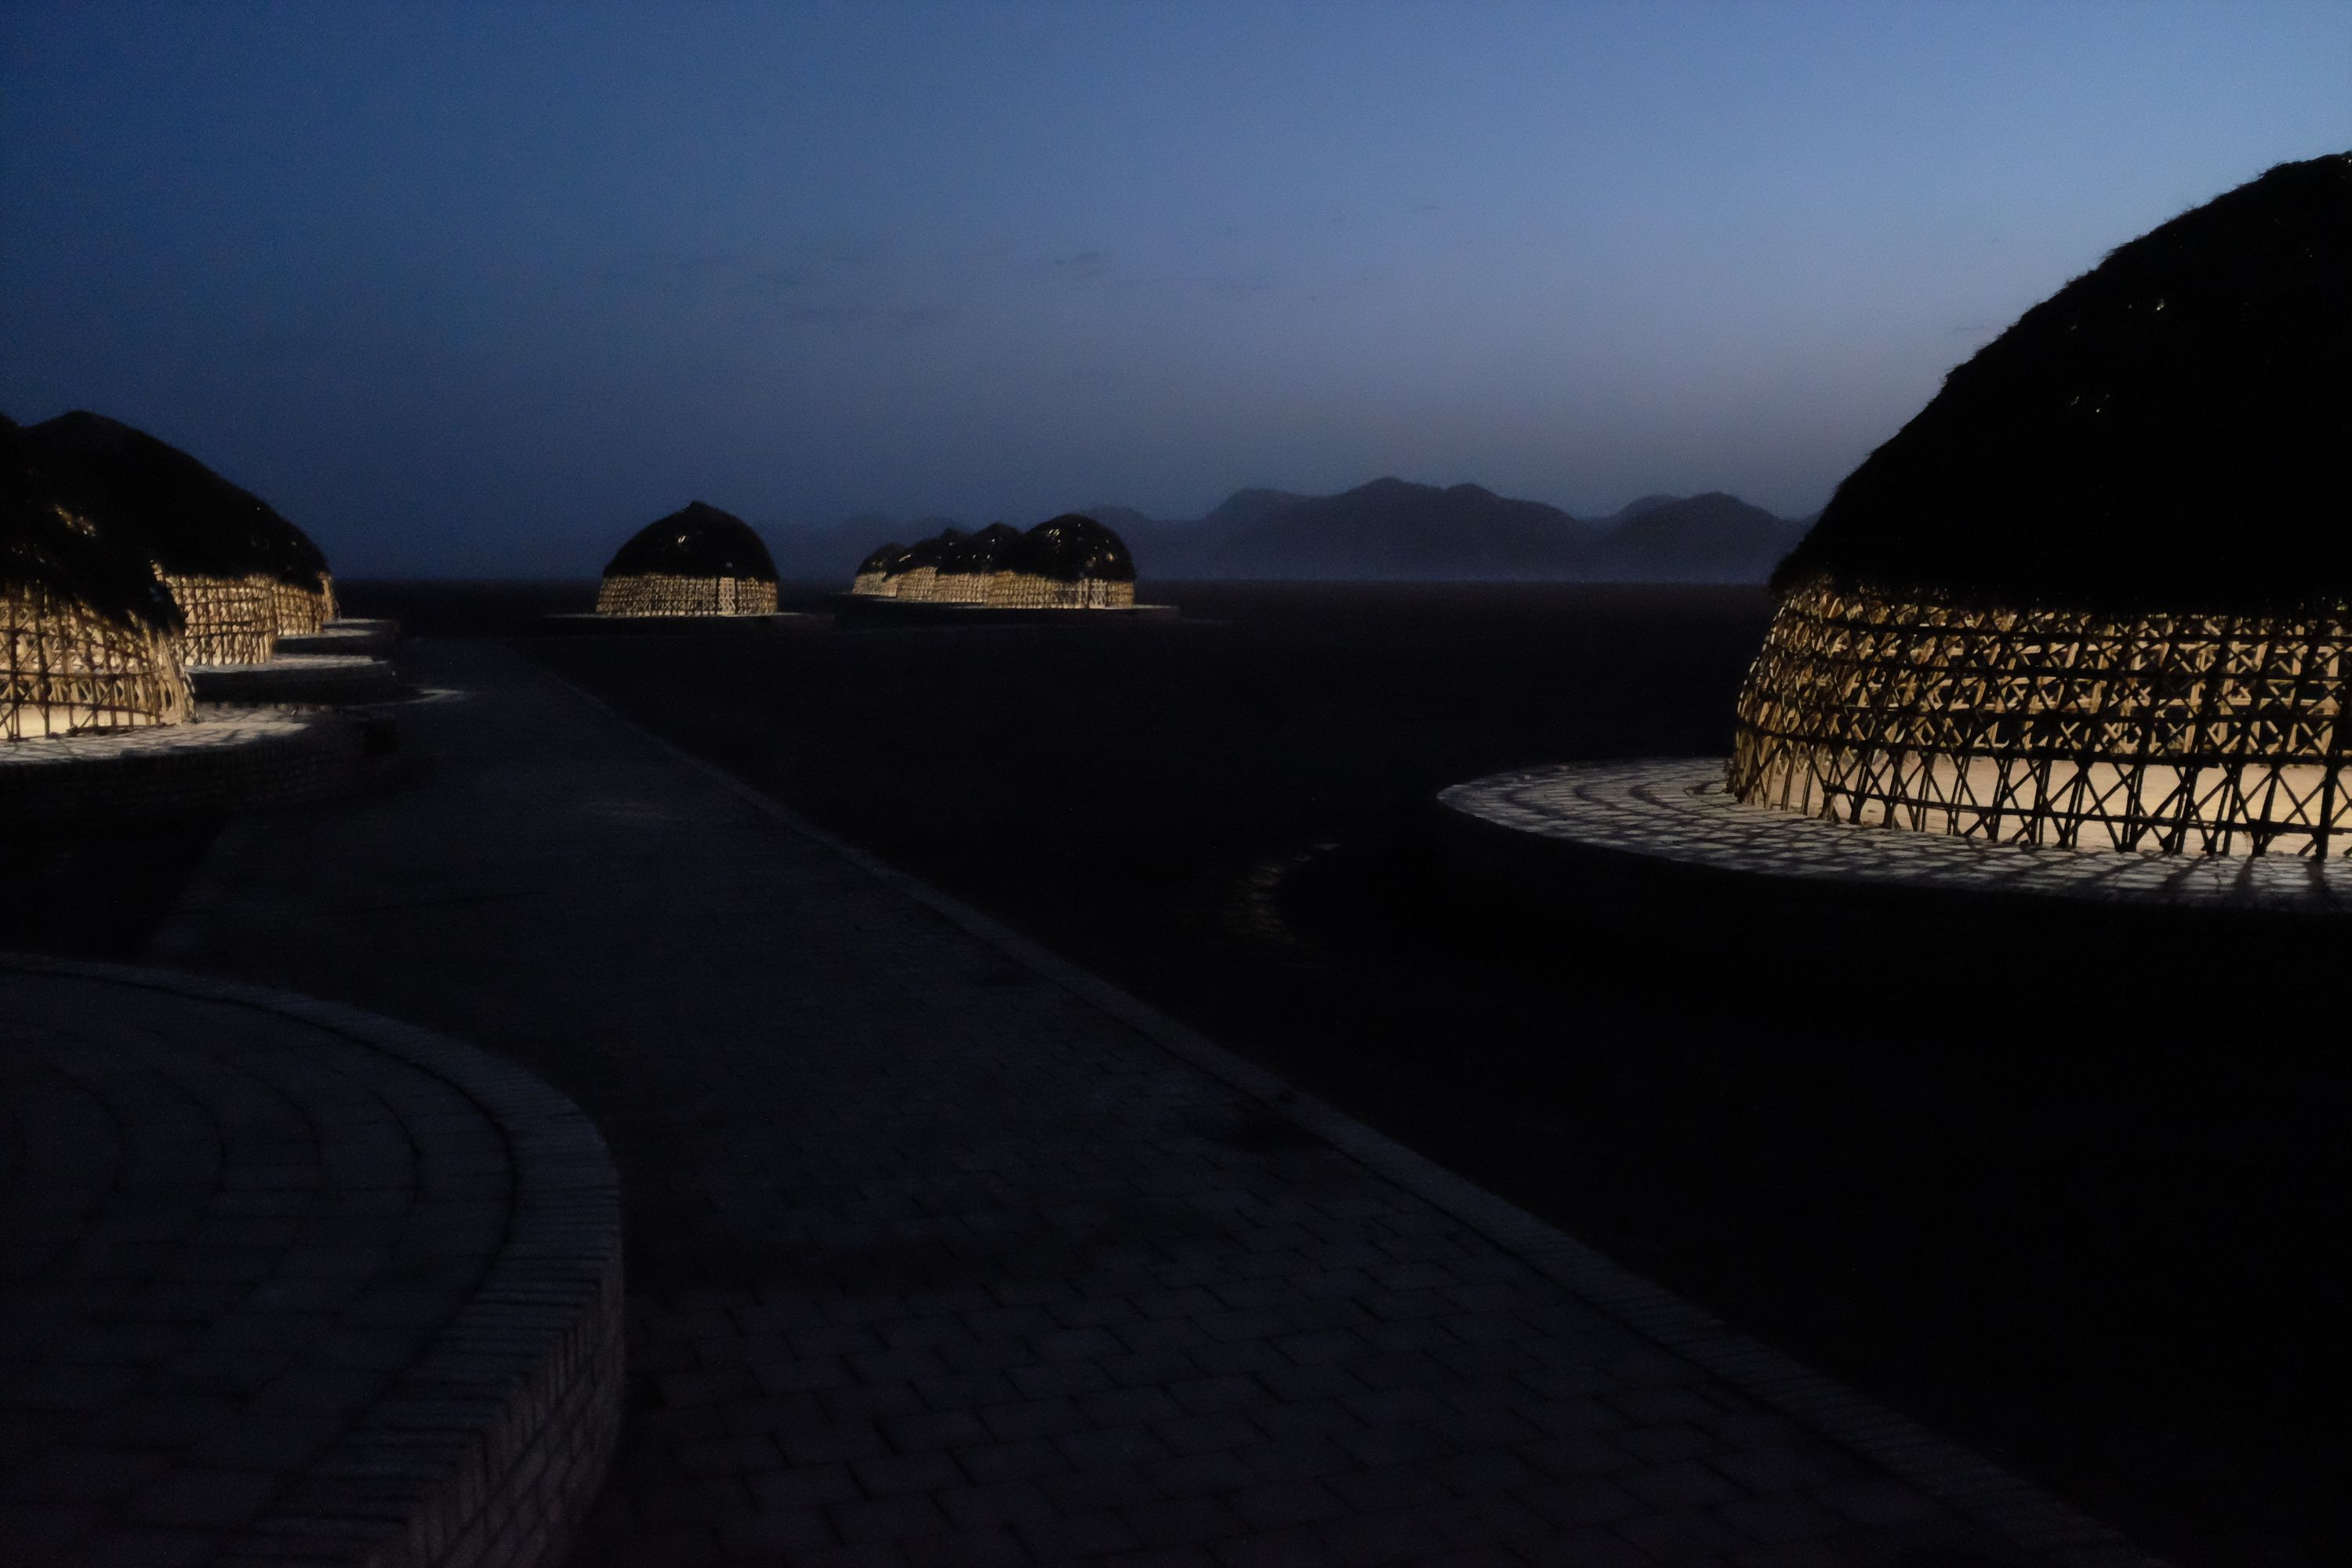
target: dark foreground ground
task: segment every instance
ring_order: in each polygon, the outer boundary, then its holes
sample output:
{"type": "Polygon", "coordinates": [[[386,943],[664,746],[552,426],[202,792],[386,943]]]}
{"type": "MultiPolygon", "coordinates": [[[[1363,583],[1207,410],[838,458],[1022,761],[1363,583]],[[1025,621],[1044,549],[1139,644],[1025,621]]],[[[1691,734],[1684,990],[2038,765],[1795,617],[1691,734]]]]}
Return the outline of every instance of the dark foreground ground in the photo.
{"type": "MultiPolygon", "coordinates": [[[[2352,1560],[2347,1321],[2347,1079],[2333,974],[2265,967],[2261,949],[2219,944],[2203,973],[2088,972],[2030,953],[1862,973],[1833,952],[1764,972],[1733,951],[1626,946],[1594,928],[1550,931],[1450,900],[1433,860],[1428,797],[1441,784],[1540,760],[1723,751],[1731,697],[1768,610],[1751,591],[1544,587],[1171,587],[1191,620],[1172,626],[857,631],[821,637],[541,637],[541,611],[581,606],[585,588],[355,585],[352,613],[397,615],[425,634],[523,634],[533,655],[685,746],[751,777],[816,820],[956,893],[1759,1333],[2054,1487],[2186,1563],[2315,1564],[2352,1560]]],[[[129,859],[146,868],[119,900],[79,897],[103,852],[20,854],[9,875],[68,908],[83,951],[130,939],[203,838],[200,828],[129,859]]],[[[10,918],[17,946],[69,928],[10,918]]]]}

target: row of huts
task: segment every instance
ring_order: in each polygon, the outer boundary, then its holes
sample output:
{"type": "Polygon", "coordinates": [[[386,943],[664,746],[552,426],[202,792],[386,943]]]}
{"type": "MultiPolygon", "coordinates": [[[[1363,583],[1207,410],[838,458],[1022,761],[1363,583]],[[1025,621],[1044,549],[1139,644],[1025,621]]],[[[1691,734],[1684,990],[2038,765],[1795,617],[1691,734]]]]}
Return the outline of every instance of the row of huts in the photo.
{"type": "Polygon", "coordinates": [[[77,410],[27,427],[0,416],[0,738],[9,741],[174,722],[190,716],[189,666],[262,664],[281,637],[315,633],[336,616],[332,579],[323,554],[307,534],[257,497],[159,438],[102,416],[77,410]]]}
{"type": "Polygon", "coordinates": [[[909,547],[889,542],[871,553],[859,566],[851,588],[855,595],[914,602],[1011,608],[1124,608],[1135,605],[1135,564],[1127,546],[1116,532],[1091,518],[1072,512],[1051,519],[1024,532],[1000,521],[971,533],[951,528],[909,547]]]}

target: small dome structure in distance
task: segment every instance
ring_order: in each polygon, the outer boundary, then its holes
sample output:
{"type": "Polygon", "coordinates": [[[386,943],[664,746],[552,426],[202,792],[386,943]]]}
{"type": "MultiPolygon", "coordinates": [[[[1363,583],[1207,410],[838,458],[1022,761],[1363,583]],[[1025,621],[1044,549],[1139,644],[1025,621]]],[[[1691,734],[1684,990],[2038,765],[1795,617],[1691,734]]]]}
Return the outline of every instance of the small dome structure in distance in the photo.
{"type": "Polygon", "coordinates": [[[999,584],[1011,581],[1024,540],[1023,533],[1000,521],[964,538],[943,551],[939,567],[937,596],[941,602],[977,605],[993,603],[999,584]]]}
{"type": "Polygon", "coordinates": [[[907,547],[895,542],[883,544],[870,553],[859,565],[853,580],[852,594],[867,596],[896,597],[897,584],[892,568],[907,552],[907,547]]]}
{"type": "Polygon", "coordinates": [[[964,531],[951,527],[910,547],[894,562],[887,574],[897,589],[890,596],[912,602],[938,602],[940,566],[949,552],[968,537],[964,531]]]}
{"type": "Polygon", "coordinates": [[[2013,843],[2179,854],[2352,853],[2352,541],[2345,469],[2352,431],[2352,153],[2284,165],[2135,239],[2040,304],[1951,374],[1936,398],[1843,482],[1814,528],[1775,574],[1780,606],[1739,699],[1728,787],[1741,801],[1840,820],[2013,843]]]}
{"type": "Polygon", "coordinates": [[[1073,513],[1055,517],[1029,529],[1013,555],[1013,572],[991,596],[990,604],[1019,608],[1124,608],[1134,606],[1136,569],[1128,547],[1116,532],[1090,517],[1073,513]]]}
{"type": "Polygon", "coordinates": [[[190,714],[191,694],[180,647],[184,617],[143,551],[101,531],[71,507],[72,485],[60,481],[41,444],[16,424],[0,416],[0,741],[11,742],[178,722],[190,714]]]}
{"type": "Polygon", "coordinates": [[[642,529],[621,547],[604,571],[598,596],[597,614],[610,616],[690,616],[774,615],[777,608],[777,573],[766,546],[750,526],[731,514],[697,500],[642,529]]]}
{"type": "Polygon", "coordinates": [[[146,552],[186,617],[185,647],[189,662],[201,665],[257,663],[268,660],[280,634],[315,630],[333,615],[331,582],[323,555],[307,535],[257,497],[227,480],[188,454],[142,431],[100,415],[76,410],[33,426],[29,434],[70,490],[77,511],[100,531],[146,552]]]}

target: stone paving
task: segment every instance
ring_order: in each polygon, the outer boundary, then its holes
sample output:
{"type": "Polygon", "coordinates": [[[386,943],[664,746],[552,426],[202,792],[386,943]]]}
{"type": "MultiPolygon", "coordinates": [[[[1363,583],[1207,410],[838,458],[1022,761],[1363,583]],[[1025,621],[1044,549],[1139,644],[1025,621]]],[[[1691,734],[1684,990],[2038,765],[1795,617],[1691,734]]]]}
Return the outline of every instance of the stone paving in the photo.
{"type": "Polygon", "coordinates": [[[243,823],[226,832],[151,957],[337,997],[458,1035],[543,1075],[597,1120],[623,1172],[634,1391],[623,1450],[576,1560],[587,1563],[1450,1563],[1843,1565],[1869,1568],[2151,1562],[2083,1516],[1771,1352],[948,900],[799,825],[754,792],[676,753],[499,647],[425,641],[404,650],[410,679],[464,697],[404,710],[404,787],[243,823]]]}
{"type": "Polygon", "coordinates": [[[620,1405],[620,1237],[615,1174],[596,1133],[576,1109],[508,1064],[346,1008],[116,966],[0,959],[0,1563],[26,1565],[304,1563],[383,1565],[541,1562],[577,1526],[614,1446],[620,1405]]]}
{"type": "Polygon", "coordinates": [[[1561,845],[1612,850],[1709,871],[1862,887],[1898,887],[1958,894],[1993,892],[2111,906],[2164,905],[2186,910],[2330,917],[2352,912],[2352,861],[2286,856],[2178,856],[2007,844],[1895,828],[1860,826],[1741,803],[1725,790],[1723,758],[1554,765],[1500,774],[1452,787],[1439,797],[1457,816],[1561,845]]]}

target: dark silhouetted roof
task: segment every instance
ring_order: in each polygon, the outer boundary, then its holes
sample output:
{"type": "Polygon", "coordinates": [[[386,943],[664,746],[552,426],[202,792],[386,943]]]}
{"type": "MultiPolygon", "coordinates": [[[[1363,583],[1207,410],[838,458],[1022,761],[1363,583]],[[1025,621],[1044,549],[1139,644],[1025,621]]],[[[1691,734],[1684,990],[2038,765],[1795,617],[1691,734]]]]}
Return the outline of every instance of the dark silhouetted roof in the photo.
{"type": "Polygon", "coordinates": [[[869,573],[885,573],[889,571],[898,558],[906,553],[906,547],[896,542],[888,542],[878,547],[861,562],[856,572],[860,576],[869,573]]]}
{"type": "Polygon", "coordinates": [[[1948,375],[1938,395],[1844,480],[1813,529],[1773,576],[1783,592],[1821,573],[1846,584],[1940,590],[1958,598],[2123,610],[2274,608],[2352,598],[2352,515],[2347,515],[2347,454],[2352,454],[2352,153],[2284,165],[2129,242],[2043,302],[1948,375]]]}
{"type": "Polygon", "coordinates": [[[45,587],[117,621],[170,633],[183,628],[184,616],[162,584],[144,551],[103,532],[70,509],[68,484],[61,480],[42,445],[18,426],[0,416],[0,584],[45,587]]]}
{"type": "Polygon", "coordinates": [[[316,590],[327,567],[323,555],[307,535],[265,502],[159,438],[105,416],[76,410],[30,427],[29,435],[71,499],[71,507],[103,533],[145,552],[163,573],[222,578],[260,574],[316,590]]]}
{"type": "Polygon", "coordinates": [[[1017,569],[1062,581],[1096,580],[1133,581],[1137,574],[1127,546],[1115,532],[1090,518],[1074,513],[1061,515],[1033,527],[1024,536],[1016,558],[1017,569]]]}
{"type": "Polygon", "coordinates": [[[955,542],[943,552],[938,566],[942,573],[983,574],[1013,569],[1024,535],[1008,525],[998,521],[955,542]]]}
{"type": "Polygon", "coordinates": [[[937,535],[919,542],[905,552],[891,571],[896,574],[928,566],[936,569],[941,565],[948,552],[968,537],[964,531],[950,527],[937,535]]]}
{"type": "Polygon", "coordinates": [[[625,542],[604,569],[604,576],[666,575],[701,578],[729,577],[767,583],[777,582],[777,573],[765,544],[750,526],[732,515],[697,500],[646,527],[625,542]]]}

